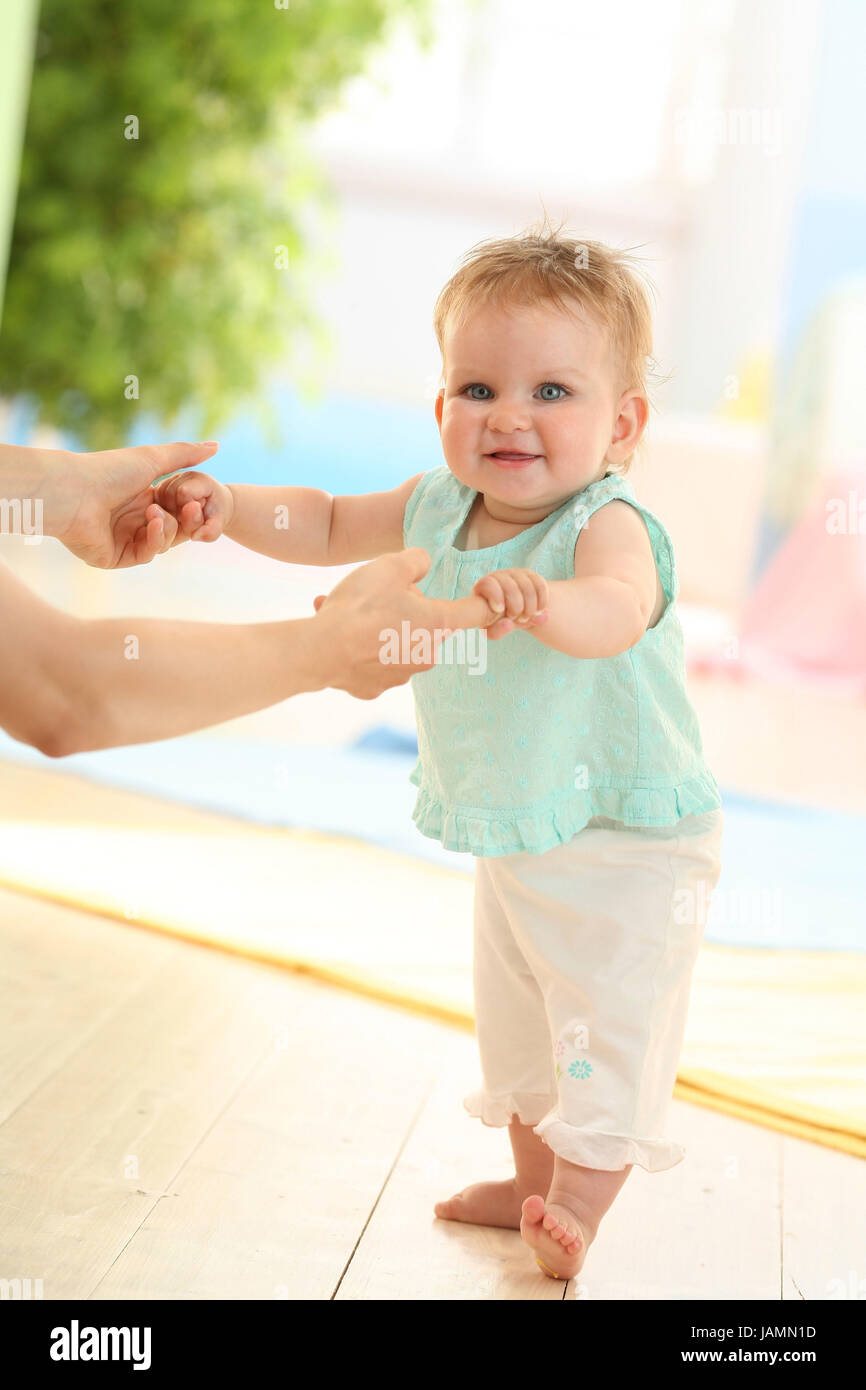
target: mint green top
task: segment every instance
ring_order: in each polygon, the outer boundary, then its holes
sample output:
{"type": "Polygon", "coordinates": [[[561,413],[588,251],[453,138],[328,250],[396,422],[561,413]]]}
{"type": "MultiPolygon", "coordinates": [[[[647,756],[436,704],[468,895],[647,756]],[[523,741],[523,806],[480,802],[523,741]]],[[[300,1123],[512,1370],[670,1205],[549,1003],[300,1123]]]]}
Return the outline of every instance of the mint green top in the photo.
{"type": "Polygon", "coordinates": [[[686,693],[682,631],[675,603],[678,586],[672,543],[662,523],[636,500],[629,481],[611,474],[575,494],[542,521],[498,545],[463,552],[453,546],[477,494],[442,465],[424,474],[409,499],[404,518],[404,544],[423,547],[431,555],[431,567],[418,586],[425,594],[448,599],[468,596],[479,577],[511,566],[531,569],[551,580],[574,578],[574,547],[581,529],[597,509],[616,497],[633,505],[645,519],[667,604],[660,619],[633,647],[613,657],[579,659],[554,650],[520,629],[486,645],[486,673],[473,672],[471,663],[442,660],[458,636],[447,639],[437,666],[412,678],[420,753],[410,779],[419,789],[413,816],[420,831],[451,849],[489,858],[519,852],[542,853],[570,839],[598,814],[632,826],[660,826],[722,806],[718,786],[704,760],[698,720],[686,693]]]}

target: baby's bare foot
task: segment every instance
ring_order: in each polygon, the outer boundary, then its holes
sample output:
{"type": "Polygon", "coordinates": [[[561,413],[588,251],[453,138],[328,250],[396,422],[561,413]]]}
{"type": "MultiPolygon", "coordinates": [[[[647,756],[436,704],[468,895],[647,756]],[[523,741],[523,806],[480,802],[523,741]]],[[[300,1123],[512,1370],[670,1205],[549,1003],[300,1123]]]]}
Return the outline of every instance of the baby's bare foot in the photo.
{"type": "Polygon", "coordinates": [[[507,1181],[479,1183],[468,1187],[450,1199],[436,1203],[434,1207],[435,1215],[439,1218],[483,1225],[520,1229],[523,1196],[517,1187],[516,1178],[507,1181]]]}
{"type": "Polygon", "coordinates": [[[540,1195],[529,1195],[522,1204],[520,1231],[525,1242],[529,1245],[546,1276],[568,1279],[577,1275],[583,1265],[588,1247],[586,1233],[576,1213],[567,1206],[557,1203],[546,1203],[540,1195]]]}

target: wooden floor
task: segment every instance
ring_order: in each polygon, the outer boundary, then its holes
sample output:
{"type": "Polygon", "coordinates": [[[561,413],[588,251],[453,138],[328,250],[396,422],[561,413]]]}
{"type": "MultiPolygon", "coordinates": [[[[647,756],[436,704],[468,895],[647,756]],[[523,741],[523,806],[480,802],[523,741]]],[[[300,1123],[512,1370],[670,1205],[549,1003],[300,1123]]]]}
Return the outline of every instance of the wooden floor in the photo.
{"type": "Polygon", "coordinates": [[[303,976],[22,895],[0,891],[2,1050],[0,1057],[0,1278],[41,1279],[44,1299],[637,1300],[850,1298],[864,1276],[862,1226],[864,1166],[861,1160],[675,1101],[668,1132],[687,1146],[686,1162],[660,1175],[635,1169],[605,1220],[578,1282],[558,1283],[541,1275],[516,1232],[443,1222],[433,1216],[433,1202],[476,1180],[510,1176],[508,1134],[468,1117],[460,1101],[477,1083],[475,1039],[468,1033],[303,976]]]}

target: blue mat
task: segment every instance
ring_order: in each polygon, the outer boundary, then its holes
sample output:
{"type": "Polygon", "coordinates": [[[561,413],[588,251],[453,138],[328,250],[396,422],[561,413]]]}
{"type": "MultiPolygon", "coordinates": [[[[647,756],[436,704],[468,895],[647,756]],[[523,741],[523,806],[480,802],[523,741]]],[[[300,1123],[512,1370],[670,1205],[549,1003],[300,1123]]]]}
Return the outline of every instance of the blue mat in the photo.
{"type": "MultiPolygon", "coordinates": [[[[56,762],[0,733],[0,757],[195,806],[269,826],[294,827],[350,836],[463,872],[473,871],[472,856],[453,853],[419,833],[410,819],[417,790],[407,781],[417,753],[414,738],[388,728],[377,728],[348,748],[309,748],[220,739],[204,735],[78,755],[56,762]]],[[[725,824],[722,877],[715,894],[706,931],[707,941],[734,946],[849,951],[866,950],[863,903],[866,898],[866,819],[858,816],[748,798],[722,789],[725,824]]]]}

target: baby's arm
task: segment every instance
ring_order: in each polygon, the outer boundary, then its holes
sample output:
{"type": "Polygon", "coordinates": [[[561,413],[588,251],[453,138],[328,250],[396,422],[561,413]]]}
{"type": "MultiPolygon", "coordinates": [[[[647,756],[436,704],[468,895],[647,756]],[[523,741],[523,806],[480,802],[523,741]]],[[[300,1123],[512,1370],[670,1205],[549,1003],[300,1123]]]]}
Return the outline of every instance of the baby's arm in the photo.
{"type": "Polygon", "coordinates": [[[615,499],[596,511],[580,532],[575,548],[575,578],[550,582],[537,575],[531,585],[526,582],[527,571],[503,571],[479,580],[473,589],[496,607],[501,606],[489,585],[496,584],[504,598],[504,616],[488,631],[491,636],[504,635],[516,622],[544,644],[577,658],[611,657],[635,645],[642,638],[655,605],[657,573],[648,533],[638,511],[626,503],[615,499]]]}
{"type": "Polygon", "coordinates": [[[370,559],[403,549],[403,525],[406,503],[422,475],[418,474],[393,490],[366,494],[333,496],[319,489],[296,487],[258,487],[247,485],[232,485],[233,512],[224,533],[242,545],[276,559],[311,565],[342,565],[370,559]]]}
{"type": "Polygon", "coordinates": [[[211,542],[223,534],[252,550],[279,560],[312,565],[342,565],[370,559],[403,549],[403,522],[406,503],[422,475],[416,475],[393,490],[369,494],[336,496],[315,488],[223,485],[204,473],[186,473],[167,480],[155,493],[155,501],[177,518],[183,537],[211,542]]]}

